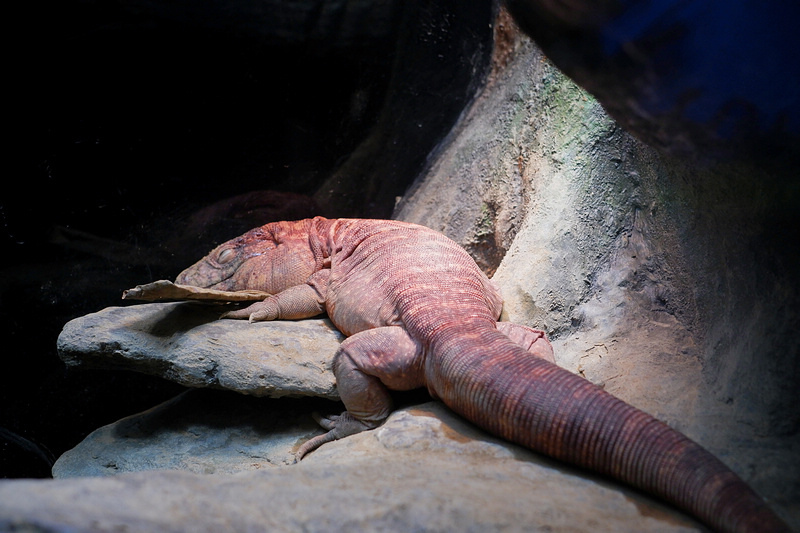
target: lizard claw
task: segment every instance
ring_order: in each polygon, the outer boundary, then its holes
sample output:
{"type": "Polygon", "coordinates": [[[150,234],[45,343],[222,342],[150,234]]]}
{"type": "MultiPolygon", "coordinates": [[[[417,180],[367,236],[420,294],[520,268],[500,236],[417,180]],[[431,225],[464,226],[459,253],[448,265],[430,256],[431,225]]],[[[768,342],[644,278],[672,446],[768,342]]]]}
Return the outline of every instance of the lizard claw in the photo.
{"type": "Polygon", "coordinates": [[[307,454],[326,443],[373,428],[373,426],[358,419],[346,411],[339,415],[335,415],[324,417],[316,413],[311,414],[314,418],[327,432],[321,435],[316,436],[305,442],[298,450],[295,455],[295,462],[299,462],[307,454]]]}

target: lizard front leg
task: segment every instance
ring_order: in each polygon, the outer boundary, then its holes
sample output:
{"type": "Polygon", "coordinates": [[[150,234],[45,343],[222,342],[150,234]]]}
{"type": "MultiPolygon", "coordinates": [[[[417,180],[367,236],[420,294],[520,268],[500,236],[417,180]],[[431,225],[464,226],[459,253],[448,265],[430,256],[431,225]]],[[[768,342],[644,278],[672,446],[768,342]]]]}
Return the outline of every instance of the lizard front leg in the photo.
{"type": "Polygon", "coordinates": [[[334,358],[333,367],[339,394],[347,410],[340,415],[318,420],[328,432],[313,438],[302,445],[296,454],[297,460],[325,443],[379,426],[390,414],[392,406],[389,390],[410,390],[424,385],[422,349],[401,326],[387,326],[359,332],[344,340],[334,358]]]}
{"type": "Polygon", "coordinates": [[[294,286],[253,304],[243,309],[228,312],[222,315],[222,318],[247,319],[251,322],[284,319],[288,320],[310,318],[324,313],[328,279],[331,271],[326,269],[318,272],[311,276],[305,284],[294,286]]]}

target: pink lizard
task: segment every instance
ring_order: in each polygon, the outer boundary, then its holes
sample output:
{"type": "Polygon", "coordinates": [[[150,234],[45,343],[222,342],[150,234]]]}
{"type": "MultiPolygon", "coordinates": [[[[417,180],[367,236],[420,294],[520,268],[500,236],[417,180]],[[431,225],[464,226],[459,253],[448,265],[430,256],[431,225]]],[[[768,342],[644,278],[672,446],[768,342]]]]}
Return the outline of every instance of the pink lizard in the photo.
{"type": "Polygon", "coordinates": [[[305,318],[325,314],[347,337],[334,357],[334,369],[338,390],[347,411],[319,421],[328,432],[306,442],[297,453],[298,458],[327,442],[379,426],[393,409],[389,390],[407,390],[422,387],[462,416],[496,435],[564,461],[604,474],[656,495],[689,512],[714,529],[723,532],[789,531],[788,527],[745,482],[701,446],[651,416],[619,400],[583,378],[555,365],[551,346],[541,331],[498,321],[503,301],[497,289],[462,248],[438,232],[413,224],[387,220],[331,219],[319,218],[267,224],[221,245],[176,278],[177,283],[226,290],[262,289],[273,296],[224,316],[252,321],[305,318]]]}

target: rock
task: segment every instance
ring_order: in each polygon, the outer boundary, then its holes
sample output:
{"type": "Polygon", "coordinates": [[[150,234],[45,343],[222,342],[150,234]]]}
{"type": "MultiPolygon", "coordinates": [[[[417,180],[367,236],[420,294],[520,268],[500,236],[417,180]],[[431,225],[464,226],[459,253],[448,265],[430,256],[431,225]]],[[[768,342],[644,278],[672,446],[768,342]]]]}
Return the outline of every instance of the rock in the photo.
{"type": "Polygon", "coordinates": [[[196,302],[172,302],[108,308],[73,320],[66,324],[57,341],[58,354],[68,366],[96,367],[128,369],[163,377],[189,387],[207,387],[228,389],[255,396],[315,396],[332,399],[338,399],[331,367],[333,356],[344,337],[326,319],[313,320],[251,323],[234,320],[216,320],[222,312],[221,306],[200,304],[196,302]]]}
{"type": "Polygon", "coordinates": [[[313,410],[325,413],[337,413],[343,410],[341,404],[319,399],[279,399],[253,398],[227,391],[193,389],[145,412],[131,416],[95,430],[74,448],[61,455],[53,467],[52,476],[57,478],[100,476],[159,469],[183,470],[205,474],[219,474],[261,469],[294,462],[294,453],[299,445],[322,430],[309,414],[313,410]]]}
{"type": "MultiPolygon", "coordinates": [[[[232,474],[203,475],[189,472],[159,471],[120,474],[112,477],[75,479],[40,482],[15,480],[0,482],[0,529],[171,531],[299,531],[547,531],[698,531],[697,525],[684,516],[634,492],[578,472],[513,445],[494,439],[457,417],[437,402],[397,410],[381,428],[331,443],[310,454],[301,463],[232,474]]],[[[166,457],[166,448],[156,457],[154,467],[193,460],[192,450],[172,448],[173,458],[166,457]]],[[[203,429],[211,442],[242,435],[238,430],[212,424],[203,429]]],[[[198,418],[202,418],[220,404],[213,400],[198,418]]],[[[180,402],[163,407],[167,411],[180,408],[180,402]]],[[[250,398],[246,401],[278,402],[250,398]]]]}
{"type": "Polygon", "coordinates": [[[519,36],[508,44],[507,66],[496,73],[434,155],[426,171],[398,204],[393,217],[438,229],[469,250],[502,290],[508,320],[546,330],[554,347],[556,362],[675,427],[711,451],[741,476],[796,529],[800,529],[800,461],[797,444],[800,431],[796,311],[800,307],[797,202],[790,185],[795,166],[787,172],[778,165],[709,163],[667,157],[638,141],[612,121],[599,103],[554,68],[534,44],[519,36]]]}
{"type": "Polygon", "coordinates": [[[360,141],[349,156],[318,186],[313,198],[322,207],[322,214],[331,217],[389,218],[397,198],[426,164],[428,156],[457,120],[464,107],[480,88],[492,48],[492,14],[495,9],[493,1],[427,0],[423,2],[401,2],[404,20],[414,21],[401,27],[393,62],[392,78],[382,104],[368,135],[360,141]]]}
{"type": "Polygon", "coordinates": [[[709,0],[686,3],[668,0],[647,6],[607,1],[570,0],[567,8],[560,2],[544,2],[537,0],[511,0],[507,4],[523,27],[559,68],[597,97],[618,123],[649,144],[674,154],[737,157],[769,154],[765,159],[775,157],[775,148],[784,146],[796,151],[800,134],[800,115],[797,110],[800,63],[795,55],[785,53],[800,46],[794,23],[800,16],[797,4],[740,5],[735,9],[726,9],[709,0]]]}

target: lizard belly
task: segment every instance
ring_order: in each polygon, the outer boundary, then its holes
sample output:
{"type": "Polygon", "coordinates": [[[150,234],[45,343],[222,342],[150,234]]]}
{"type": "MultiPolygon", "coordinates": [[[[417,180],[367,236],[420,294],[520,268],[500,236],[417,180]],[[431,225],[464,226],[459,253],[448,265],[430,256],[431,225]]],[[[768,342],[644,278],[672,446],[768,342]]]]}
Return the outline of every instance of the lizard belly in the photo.
{"type": "Polygon", "coordinates": [[[389,297],[382,288],[375,285],[366,280],[354,280],[344,283],[337,283],[335,279],[330,281],[326,301],[326,309],[331,322],[343,333],[349,336],[365,330],[386,326],[396,326],[402,324],[394,299],[389,297]]]}

